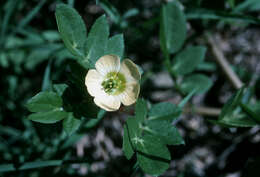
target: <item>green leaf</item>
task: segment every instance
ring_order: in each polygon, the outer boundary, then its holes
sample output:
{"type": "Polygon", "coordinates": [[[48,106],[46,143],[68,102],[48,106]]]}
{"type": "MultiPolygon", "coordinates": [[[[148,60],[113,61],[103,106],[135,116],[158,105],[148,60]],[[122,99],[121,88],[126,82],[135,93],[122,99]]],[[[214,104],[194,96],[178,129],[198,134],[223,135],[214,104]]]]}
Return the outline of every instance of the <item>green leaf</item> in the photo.
{"type": "Polygon", "coordinates": [[[204,59],[206,51],[206,48],[202,46],[190,46],[182,51],[178,54],[176,56],[173,61],[173,66],[172,68],[175,73],[179,75],[183,75],[188,74],[194,71],[196,68],[204,59]]]}
{"type": "Polygon", "coordinates": [[[69,68],[70,72],[68,76],[69,82],[68,88],[65,90],[62,97],[64,102],[64,107],[67,112],[73,112],[75,117],[78,118],[84,117],[93,119],[98,117],[98,113],[100,110],[100,108],[96,106],[94,102],[93,101],[93,97],[89,95],[85,85],[85,77],[87,73],[87,70],[81,65],[78,62],[74,61],[70,61],[69,64],[69,68]]]}
{"type": "Polygon", "coordinates": [[[171,158],[170,153],[167,148],[161,141],[158,137],[147,135],[145,135],[141,142],[138,143],[137,148],[137,160],[139,165],[144,172],[150,175],[154,175],[156,176],[160,175],[168,169],[171,158]]]}
{"type": "Polygon", "coordinates": [[[145,119],[147,115],[148,110],[147,109],[147,105],[145,100],[143,99],[138,99],[138,100],[135,107],[135,116],[138,122],[143,122],[145,119]]]}
{"type": "Polygon", "coordinates": [[[53,90],[60,96],[62,96],[64,92],[68,87],[66,84],[54,84],[53,86],[53,90]]]}
{"type": "Polygon", "coordinates": [[[62,100],[60,96],[56,93],[52,92],[40,92],[29,100],[26,105],[27,109],[32,112],[39,112],[50,111],[54,109],[59,108],[62,106],[62,100]]]}
{"type": "Polygon", "coordinates": [[[7,29],[8,29],[9,21],[12,15],[15,11],[15,10],[17,7],[19,3],[17,2],[20,0],[11,0],[5,3],[6,6],[4,14],[1,14],[2,18],[1,19],[0,26],[1,24],[0,35],[0,44],[5,41],[5,37],[7,29]]]}
{"type": "Polygon", "coordinates": [[[165,102],[161,103],[159,103],[152,106],[148,115],[149,115],[149,119],[155,119],[170,120],[170,121],[174,120],[178,118],[181,112],[181,109],[177,106],[173,104],[165,102]]]}
{"type": "Polygon", "coordinates": [[[0,66],[4,68],[7,68],[9,65],[9,63],[7,55],[5,52],[0,52],[0,66]]]}
{"type": "Polygon", "coordinates": [[[31,10],[30,10],[28,14],[22,18],[20,22],[18,23],[17,28],[20,29],[27,25],[28,24],[29,24],[32,19],[38,14],[40,10],[47,1],[48,0],[42,0],[31,10]]]}
{"type": "Polygon", "coordinates": [[[141,12],[136,8],[133,8],[128,10],[122,15],[122,18],[126,19],[137,15],[141,12]]]}
{"type": "Polygon", "coordinates": [[[188,95],[184,97],[180,103],[179,102],[178,107],[182,109],[183,107],[184,109],[184,107],[196,92],[198,90],[194,89],[193,91],[188,94],[188,95]]]}
{"type": "Polygon", "coordinates": [[[197,70],[209,72],[215,72],[217,69],[217,67],[215,63],[211,62],[204,62],[200,63],[197,67],[197,70]]]}
{"type": "Polygon", "coordinates": [[[80,63],[84,65],[85,65],[86,61],[90,61],[90,64],[91,68],[94,68],[94,66],[97,60],[105,54],[107,48],[109,32],[109,27],[105,15],[104,15],[100,17],[99,17],[94,24],[91,29],[87,39],[86,46],[85,45],[86,49],[85,48],[86,54],[87,56],[85,60],[80,63]]]}
{"type": "Polygon", "coordinates": [[[129,136],[127,125],[125,125],[124,128],[123,142],[123,146],[122,149],[124,153],[124,154],[128,160],[130,160],[134,153],[134,150],[131,143],[130,134],[129,136]]]}
{"type": "Polygon", "coordinates": [[[28,116],[28,119],[32,120],[36,122],[45,123],[54,123],[59,121],[63,119],[67,116],[67,112],[64,111],[62,105],[63,104],[62,99],[57,93],[53,92],[40,92],[35,96],[30,99],[26,105],[27,108],[32,112],[36,112],[38,113],[34,113],[28,116]]]}
{"type": "Polygon", "coordinates": [[[99,111],[96,119],[92,119],[88,120],[86,124],[83,126],[88,129],[95,127],[102,119],[103,119],[106,112],[107,111],[105,111],[101,109],[99,110],[101,111],[99,111]]]}
{"type": "Polygon", "coordinates": [[[54,44],[48,44],[42,45],[39,47],[33,50],[32,51],[28,56],[25,61],[25,65],[26,69],[30,69],[31,70],[35,68],[41,62],[45,60],[47,60],[54,54],[59,50],[62,48],[62,44],[56,44],[52,43],[54,44]]]}
{"type": "Polygon", "coordinates": [[[63,128],[67,134],[68,135],[70,136],[71,135],[76,131],[77,131],[80,126],[81,122],[81,120],[77,119],[73,116],[73,113],[69,113],[67,117],[63,120],[63,128]]]}
{"type": "Polygon", "coordinates": [[[78,118],[79,118],[83,117],[92,119],[98,117],[98,113],[100,109],[100,108],[95,105],[93,101],[93,97],[91,97],[87,92],[85,87],[83,91],[83,88],[79,85],[71,84],[64,92],[63,97],[64,105],[64,109],[68,112],[73,112],[75,117],[78,118]]]}
{"type": "Polygon", "coordinates": [[[68,113],[66,112],[61,108],[56,108],[50,111],[42,112],[40,112],[34,113],[29,115],[28,118],[29,119],[36,122],[48,124],[55,123],[63,119],[68,116],[68,113]]]}
{"type": "Polygon", "coordinates": [[[234,8],[235,6],[235,0],[227,0],[228,3],[231,8],[234,8]]]}
{"type": "Polygon", "coordinates": [[[243,111],[251,118],[256,122],[259,124],[260,124],[260,117],[258,113],[260,111],[256,112],[252,109],[250,109],[252,108],[246,105],[247,104],[240,103],[240,105],[243,111]]]}
{"type": "Polygon", "coordinates": [[[242,99],[245,88],[243,87],[240,89],[233,95],[232,96],[223,107],[221,111],[221,113],[219,117],[220,120],[224,119],[224,118],[229,116],[234,113],[235,109],[237,108],[240,103],[242,99]]]}
{"type": "Polygon", "coordinates": [[[161,47],[164,53],[174,53],[178,51],[182,46],[185,40],[186,36],[186,23],[185,16],[178,3],[178,2],[174,1],[167,4],[163,6],[161,10],[160,31],[160,41],[161,47]]]}
{"type": "Polygon", "coordinates": [[[243,87],[237,91],[227,102],[222,109],[218,120],[214,121],[210,121],[213,123],[229,127],[251,127],[257,125],[256,120],[254,120],[254,117],[251,117],[257,109],[255,109],[254,105],[249,106],[253,109],[247,110],[248,106],[245,105],[249,100],[252,91],[251,89],[247,89],[243,87]],[[243,111],[245,111],[245,113],[241,111],[241,106],[243,111]]]}
{"type": "Polygon", "coordinates": [[[49,42],[53,42],[61,40],[60,39],[60,34],[55,30],[45,30],[47,31],[43,31],[42,35],[44,39],[48,41],[49,42]]]}
{"type": "Polygon", "coordinates": [[[201,74],[194,74],[192,75],[186,76],[183,80],[181,84],[181,90],[187,94],[191,92],[195,89],[196,89],[196,93],[203,93],[209,90],[213,83],[212,82],[209,77],[206,76],[201,74]]]}
{"type": "Polygon", "coordinates": [[[127,159],[130,159],[134,153],[134,149],[135,149],[137,144],[141,138],[141,128],[140,130],[139,125],[135,117],[129,117],[127,120],[125,125],[124,126],[123,146],[123,151],[127,159]]]}
{"type": "Polygon", "coordinates": [[[191,7],[193,8],[187,8],[186,13],[186,18],[189,19],[205,19],[212,20],[231,21],[239,21],[247,23],[258,24],[260,24],[260,19],[256,18],[252,16],[236,13],[232,13],[224,11],[214,10],[201,8],[197,8],[191,7]]]}
{"type": "Polygon", "coordinates": [[[76,10],[69,6],[64,4],[61,4],[57,5],[55,14],[58,27],[58,29],[60,33],[65,45],[73,55],[82,58],[84,57],[84,46],[87,39],[87,32],[84,21],[83,20],[76,10]]]}
{"type": "Polygon", "coordinates": [[[225,119],[213,120],[208,120],[211,122],[215,124],[216,124],[226,127],[252,127],[257,125],[258,124],[254,121],[248,118],[247,116],[239,114],[235,114],[237,115],[231,115],[227,117],[223,118],[225,119]]]}
{"type": "Polygon", "coordinates": [[[42,83],[42,91],[51,91],[52,87],[51,74],[51,68],[52,60],[49,60],[47,67],[45,69],[44,75],[42,83]]]}
{"type": "Polygon", "coordinates": [[[122,59],[124,52],[124,39],[122,34],[117,34],[119,35],[116,35],[110,38],[109,39],[107,47],[106,54],[111,54],[119,56],[121,60],[122,60],[122,59]]]}
{"type": "Polygon", "coordinates": [[[118,11],[109,1],[105,0],[101,0],[97,2],[97,5],[100,5],[109,16],[114,23],[118,24],[120,21],[121,17],[118,11]]]}
{"type": "Polygon", "coordinates": [[[259,11],[260,9],[260,4],[259,0],[245,0],[245,1],[236,6],[234,10],[233,11],[233,12],[237,12],[250,11],[259,11]]]}
{"type": "Polygon", "coordinates": [[[184,141],[181,136],[178,130],[175,126],[171,125],[172,124],[168,121],[162,120],[149,120],[147,124],[148,130],[147,132],[155,136],[158,136],[165,144],[170,145],[176,145],[185,144],[184,141]]]}
{"type": "Polygon", "coordinates": [[[63,162],[62,160],[52,160],[48,161],[39,161],[23,163],[20,167],[16,168],[14,164],[6,164],[0,165],[0,172],[7,172],[19,170],[21,170],[36,169],[40,168],[52,166],[60,166],[64,163],[63,162]]]}
{"type": "Polygon", "coordinates": [[[133,147],[136,147],[136,145],[139,140],[140,137],[141,139],[141,136],[142,132],[140,128],[139,123],[135,117],[129,117],[126,122],[127,127],[126,128],[128,129],[128,133],[132,143],[133,143],[133,147]]]}

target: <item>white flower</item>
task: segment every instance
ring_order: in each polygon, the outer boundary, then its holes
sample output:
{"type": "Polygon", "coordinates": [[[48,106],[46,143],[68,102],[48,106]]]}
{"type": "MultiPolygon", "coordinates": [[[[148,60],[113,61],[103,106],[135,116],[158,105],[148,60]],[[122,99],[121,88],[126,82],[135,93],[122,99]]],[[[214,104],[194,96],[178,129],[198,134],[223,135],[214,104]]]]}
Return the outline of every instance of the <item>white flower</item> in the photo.
{"type": "Polygon", "coordinates": [[[135,103],[137,99],[139,94],[140,88],[139,79],[140,81],[141,76],[137,67],[132,61],[128,59],[124,59],[120,65],[120,60],[118,56],[112,55],[105,55],[98,60],[95,65],[95,69],[90,69],[87,74],[85,80],[85,84],[90,95],[94,97],[95,104],[107,111],[117,111],[120,107],[121,103],[127,106],[135,103]]]}

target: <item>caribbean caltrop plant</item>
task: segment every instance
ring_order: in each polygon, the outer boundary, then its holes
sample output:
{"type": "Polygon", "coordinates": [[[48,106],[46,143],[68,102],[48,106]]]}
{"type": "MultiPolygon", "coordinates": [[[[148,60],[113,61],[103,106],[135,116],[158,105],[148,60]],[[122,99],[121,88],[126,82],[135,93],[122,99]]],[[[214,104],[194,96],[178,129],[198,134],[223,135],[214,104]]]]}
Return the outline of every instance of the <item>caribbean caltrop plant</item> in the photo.
{"type": "MultiPolygon", "coordinates": [[[[137,65],[129,59],[119,60],[123,58],[124,44],[123,35],[121,34],[109,37],[109,27],[105,16],[99,17],[92,27],[88,35],[84,22],[78,13],[72,8],[63,4],[57,6],[56,11],[56,18],[59,31],[65,45],[75,58],[76,62],[69,63],[70,74],[68,78],[69,82],[65,84],[54,84],[52,89],[41,92],[28,101],[27,108],[33,113],[27,117],[31,120],[42,123],[55,123],[59,121],[63,121],[63,128],[68,135],[70,135],[79,129],[85,120],[99,120],[103,117],[104,113],[99,107],[107,111],[115,111],[119,109],[121,103],[126,106],[136,103],[134,116],[128,118],[124,126],[123,151],[127,159],[133,158],[134,154],[137,158],[137,164],[145,173],[153,175],[159,175],[169,168],[171,157],[167,145],[176,145],[185,144],[176,127],[171,124],[180,116],[183,106],[191,97],[195,92],[190,89],[186,89],[187,97],[178,105],[174,105],[170,103],[160,103],[149,106],[145,100],[141,99],[137,100],[140,92],[140,83],[141,75],[137,65]]],[[[174,6],[179,15],[183,15],[178,6],[174,6]]],[[[198,54],[199,61],[202,61],[203,55],[198,54]]],[[[170,39],[167,36],[165,40],[170,39]]],[[[183,45],[180,42],[179,46],[183,45]]]]}
{"type": "MultiPolygon", "coordinates": [[[[104,116],[105,111],[115,111],[119,109],[121,104],[128,106],[136,103],[135,110],[135,114],[127,119],[124,128],[123,142],[122,149],[127,159],[131,159],[135,155],[137,161],[136,166],[141,168],[146,173],[152,175],[160,175],[168,169],[171,159],[171,155],[168,149],[168,145],[183,145],[184,141],[181,136],[177,128],[172,124],[181,114],[184,106],[194,94],[204,93],[209,90],[213,83],[208,76],[197,71],[199,65],[202,64],[205,57],[206,50],[206,46],[191,46],[183,47],[186,39],[186,20],[185,15],[178,1],[174,1],[162,6],[160,20],[160,43],[164,58],[163,62],[174,82],[175,89],[179,92],[183,99],[178,105],[164,102],[165,103],[149,104],[145,99],[139,99],[141,73],[136,65],[129,59],[123,59],[124,49],[124,43],[123,34],[118,34],[109,38],[109,26],[104,15],[98,18],[93,25],[88,35],[84,21],[75,9],[67,5],[61,4],[57,6],[55,15],[59,31],[64,44],[70,52],[75,58],[73,61],[69,62],[68,67],[70,72],[66,83],[54,84],[52,88],[42,91],[28,101],[27,108],[33,113],[29,115],[28,119],[42,123],[55,123],[59,121],[63,121],[63,128],[67,135],[73,134],[83,126],[92,127],[104,116]],[[91,126],[87,123],[91,121],[91,126]]],[[[248,100],[248,92],[242,88],[230,100],[224,107],[221,113],[219,120],[211,122],[228,126],[255,126],[256,122],[245,117],[250,115],[259,121],[257,116],[246,104],[248,100]],[[236,118],[237,113],[243,109],[243,117],[236,118]]]]}

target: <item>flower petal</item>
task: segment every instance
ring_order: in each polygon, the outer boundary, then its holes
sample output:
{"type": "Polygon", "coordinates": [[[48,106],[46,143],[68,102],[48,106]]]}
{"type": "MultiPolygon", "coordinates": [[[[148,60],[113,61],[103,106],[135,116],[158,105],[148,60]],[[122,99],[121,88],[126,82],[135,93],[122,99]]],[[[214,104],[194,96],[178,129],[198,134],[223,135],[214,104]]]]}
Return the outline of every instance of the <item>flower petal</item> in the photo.
{"type": "Polygon", "coordinates": [[[125,59],[122,63],[121,67],[119,72],[123,74],[126,78],[127,82],[138,82],[141,78],[140,72],[139,71],[137,65],[133,63],[130,59],[125,59]]]}
{"type": "Polygon", "coordinates": [[[106,95],[108,96],[103,97],[105,96],[101,97],[95,97],[94,100],[95,104],[102,108],[103,109],[107,111],[115,111],[119,109],[120,108],[120,104],[121,104],[119,99],[117,98],[119,97],[112,96],[106,95]]]}
{"type": "Polygon", "coordinates": [[[102,56],[96,63],[95,66],[97,70],[101,75],[106,76],[106,74],[113,71],[114,72],[118,72],[120,68],[120,60],[118,56],[114,55],[104,55],[106,56],[102,56]]]}
{"type": "Polygon", "coordinates": [[[101,94],[98,92],[103,92],[101,85],[102,79],[103,77],[94,69],[90,69],[87,74],[85,78],[85,84],[89,93],[91,96],[95,96],[101,94]]]}
{"type": "Polygon", "coordinates": [[[140,90],[140,86],[139,83],[133,82],[135,83],[127,84],[126,87],[125,91],[121,94],[119,96],[121,102],[126,106],[128,106],[136,102],[137,99],[139,95],[140,90]]]}

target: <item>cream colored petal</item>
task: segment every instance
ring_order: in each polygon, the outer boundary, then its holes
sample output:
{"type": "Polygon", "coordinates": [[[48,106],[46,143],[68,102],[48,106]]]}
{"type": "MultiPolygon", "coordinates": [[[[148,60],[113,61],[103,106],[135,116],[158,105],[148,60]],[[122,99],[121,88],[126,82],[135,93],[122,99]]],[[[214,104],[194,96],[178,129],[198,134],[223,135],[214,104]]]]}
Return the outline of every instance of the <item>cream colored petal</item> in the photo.
{"type": "Polygon", "coordinates": [[[92,70],[89,70],[85,78],[85,84],[90,95],[93,96],[100,95],[100,92],[103,92],[101,85],[102,79],[103,79],[102,75],[98,73],[95,69],[90,69],[92,70]]]}
{"type": "Polygon", "coordinates": [[[112,96],[106,95],[108,96],[99,97],[95,97],[94,100],[95,104],[103,109],[107,111],[115,111],[119,109],[121,104],[120,99],[119,101],[118,97],[112,96]]]}
{"type": "Polygon", "coordinates": [[[102,56],[96,63],[95,66],[98,72],[104,76],[106,76],[106,74],[113,71],[114,72],[118,72],[120,68],[120,60],[118,56],[114,55],[104,55],[106,56],[102,56]]]}
{"type": "Polygon", "coordinates": [[[132,84],[127,84],[126,87],[125,91],[121,94],[119,96],[121,102],[126,106],[128,106],[136,102],[137,99],[139,95],[140,89],[140,85],[137,83],[130,83],[132,84]]]}
{"type": "Polygon", "coordinates": [[[121,67],[119,72],[123,74],[126,78],[127,82],[138,82],[141,78],[140,72],[139,71],[137,65],[133,63],[130,59],[126,59],[122,62],[121,67]]]}

